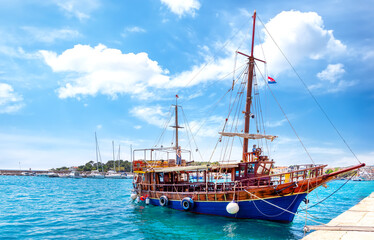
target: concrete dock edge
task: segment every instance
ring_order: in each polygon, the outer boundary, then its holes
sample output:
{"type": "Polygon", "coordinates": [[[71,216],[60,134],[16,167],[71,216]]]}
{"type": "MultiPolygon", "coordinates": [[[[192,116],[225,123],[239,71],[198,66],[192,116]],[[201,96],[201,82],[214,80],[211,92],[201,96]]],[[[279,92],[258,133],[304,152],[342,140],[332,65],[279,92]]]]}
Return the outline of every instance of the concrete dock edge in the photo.
{"type": "Polygon", "coordinates": [[[366,239],[370,240],[374,239],[374,191],[370,195],[348,210],[335,218],[328,223],[327,226],[312,226],[311,229],[325,229],[314,231],[302,239],[305,240],[312,240],[316,239],[323,240],[332,240],[336,239],[343,240],[362,239],[362,240],[366,239]]]}

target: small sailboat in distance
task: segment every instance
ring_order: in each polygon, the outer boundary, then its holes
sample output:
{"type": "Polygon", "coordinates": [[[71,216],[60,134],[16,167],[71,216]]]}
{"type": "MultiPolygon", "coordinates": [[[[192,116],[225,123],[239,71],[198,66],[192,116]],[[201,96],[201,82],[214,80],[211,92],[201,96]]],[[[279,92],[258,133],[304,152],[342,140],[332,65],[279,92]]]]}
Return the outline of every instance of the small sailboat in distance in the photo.
{"type": "MultiPolygon", "coordinates": [[[[114,141],[112,141],[113,155],[113,164],[114,170],[109,170],[105,176],[105,178],[116,179],[124,179],[125,177],[126,176],[122,174],[117,172],[116,169],[116,163],[114,151],[114,141]]],[[[120,148],[119,146],[119,150],[120,152],[120,148]]]]}
{"type": "MultiPolygon", "coordinates": [[[[87,175],[87,179],[88,178],[103,179],[104,177],[103,173],[103,169],[102,169],[102,173],[99,172],[99,160],[98,162],[99,156],[99,148],[97,138],[96,132],[95,131],[95,136],[96,152],[96,163],[97,169],[92,171],[91,172],[91,173],[87,175]]],[[[102,165],[100,166],[102,167],[102,165]]]]}

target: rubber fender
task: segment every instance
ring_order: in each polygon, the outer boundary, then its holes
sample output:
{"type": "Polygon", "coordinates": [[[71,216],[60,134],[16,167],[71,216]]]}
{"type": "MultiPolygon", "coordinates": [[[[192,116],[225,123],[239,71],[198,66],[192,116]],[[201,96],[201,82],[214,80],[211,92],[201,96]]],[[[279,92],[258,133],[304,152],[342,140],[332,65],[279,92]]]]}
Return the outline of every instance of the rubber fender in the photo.
{"type": "Polygon", "coordinates": [[[194,200],[193,202],[192,198],[188,197],[184,198],[183,199],[181,202],[182,208],[187,211],[192,209],[194,206],[194,200]]]}
{"type": "Polygon", "coordinates": [[[168,204],[168,198],[164,195],[159,198],[159,202],[160,206],[167,206],[168,204]]]}

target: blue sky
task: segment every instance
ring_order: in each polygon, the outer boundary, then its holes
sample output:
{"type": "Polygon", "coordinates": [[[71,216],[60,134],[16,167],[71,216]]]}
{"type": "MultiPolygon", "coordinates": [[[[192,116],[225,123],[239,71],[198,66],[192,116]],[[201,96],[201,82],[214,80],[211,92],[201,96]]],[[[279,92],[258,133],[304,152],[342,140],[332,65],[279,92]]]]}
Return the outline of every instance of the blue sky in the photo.
{"type": "MultiPolygon", "coordinates": [[[[97,132],[103,161],[111,159],[111,141],[121,145],[122,159],[129,159],[130,143],[135,148],[148,148],[156,143],[176,93],[191,126],[200,154],[194,154],[195,161],[209,160],[228,111],[229,97],[216,104],[231,86],[236,50],[249,53],[251,16],[256,8],[260,20],[257,25],[255,55],[268,61],[267,72],[279,82],[271,88],[315,162],[338,166],[353,165],[357,162],[273,43],[263,27],[265,26],[359,159],[368,164],[374,164],[373,124],[374,120],[374,24],[372,20],[374,6],[371,1],[362,1],[358,4],[351,1],[212,1],[188,0],[102,1],[98,0],[0,1],[0,169],[46,169],[62,166],[76,166],[95,159],[95,146],[94,133],[97,132]]],[[[272,143],[269,154],[280,165],[311,162],[276,104],[262,84],[259,89],[266,91],[265,108],[267,132],[280,137],[272,143]]],[[[240,143],[233,148],[232,159],[239,159],[241,148],[240,143]]],[[[188,138],[182,135],[181,144],[188,148],[188,138]]],[[[246,60],[238,56],[236,66],[240,66],[246,60]]],[[[172,142],[165,136],[165,147],[172,142]]],[[[217,155],[211,159],[219,160],[217,155]]]]}

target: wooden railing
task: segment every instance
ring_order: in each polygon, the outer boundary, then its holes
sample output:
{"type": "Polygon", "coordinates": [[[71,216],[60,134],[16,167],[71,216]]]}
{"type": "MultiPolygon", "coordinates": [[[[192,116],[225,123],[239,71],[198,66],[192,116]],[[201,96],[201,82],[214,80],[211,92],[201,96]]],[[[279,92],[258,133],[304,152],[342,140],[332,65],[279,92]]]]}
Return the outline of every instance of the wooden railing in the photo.
{"type": "Polygon", "coordinates": [[[236,183],[235,182],[219,183],[207,182],[209,183],[190,183],[168,184],[149,184],[143,183],[141,184],[142,188],[142,190],[149,191],[171,192],[213,192],[232,191],[236,183]]]}
{"type": "Polygon", "coordinates": [[[269,161],[269,160],[268,156],[258,155],[258,153],[256,152],[247,152],[249,153],[244,153],[244,158],[245,162],[249,162],[260,161],[258,160],[263,161],[269,161]]]}
{"type": "Polygon", "coordinates": [[[264,187],[269,186],[273,186],[288,183],[297,182],[303,180],[312,179],[323,175],[323,168],[328,165],[322,165],[314,167],[279,174],[255,177],[234,182],[195,182],[193,183],[189,182],[185,182],[173,184],[168,184],[140,183],[142,190],[147,191],[175,192],[213,192],[234,191],[234,187],[237,190],[252,186],[260,186],[264,187]]]}
{"type": "MultiPolygon", "coordinates": [[[[148,169],[156,168],[160,168],[173,167],[177,166],[176,164],[176,160],[174,159],[169,159],[167,160],[150,160],[146,161],[142,160],[134,160],[133,163],[133,167],[134,171],[144,171],[148,169]]],[[[184,159],[181,160],[181,165],[184,166],[186,166],[186,160],[184,159]]]]}
{"type": "Polygon", "coordinates": [[[317,177],[323,175],[323,169],[328,165],[321,165],[317,166],[293,171],[284,173],[277,174],[266,176],[262,176],[246,179],[241,180],[242,185],[247,186],[252,186],[273,185],[277,185],[291,182],[295,182],[307,179],[309,179],[317,177]]]}

